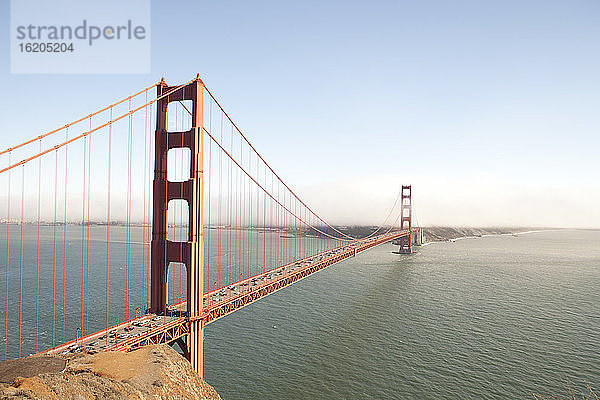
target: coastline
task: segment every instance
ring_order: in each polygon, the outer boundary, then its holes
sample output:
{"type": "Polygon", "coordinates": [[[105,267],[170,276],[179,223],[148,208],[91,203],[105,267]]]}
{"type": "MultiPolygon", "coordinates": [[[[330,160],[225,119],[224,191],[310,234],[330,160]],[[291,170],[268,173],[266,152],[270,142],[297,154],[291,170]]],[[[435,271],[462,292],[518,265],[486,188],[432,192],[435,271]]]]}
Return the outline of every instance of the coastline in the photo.
{"type": "Polygon", "coordinates": [[[479,228],[467,227],[449,227],[436,226],[432,227],[423,227],[424,242],[423,245],[427,245],[431,243],[454,241],[464,239],[506,235],[520,235],[545,231],[554,230],[560,230],[555,228],[511,227],[483,227],[479,228]]]}

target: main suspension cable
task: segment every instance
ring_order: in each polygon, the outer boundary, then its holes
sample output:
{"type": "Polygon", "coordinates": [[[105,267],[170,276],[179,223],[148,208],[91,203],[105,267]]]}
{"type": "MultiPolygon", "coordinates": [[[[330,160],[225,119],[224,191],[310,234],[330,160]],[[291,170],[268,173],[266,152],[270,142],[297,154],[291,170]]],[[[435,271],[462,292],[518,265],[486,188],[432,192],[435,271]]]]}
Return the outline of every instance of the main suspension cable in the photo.
{"type": "Polygon", "coordinates": [[[0,151],[0,155],[10,152],[24,146],[42,139],[85,120],[101,113],[111,108],[124,102],[141,94],[145,91],[155,86],[159,83],[157,82],[138,92],[97,111],[79,119],[65,125],[61,127],[19,144],[2,151],[0,151]]]}

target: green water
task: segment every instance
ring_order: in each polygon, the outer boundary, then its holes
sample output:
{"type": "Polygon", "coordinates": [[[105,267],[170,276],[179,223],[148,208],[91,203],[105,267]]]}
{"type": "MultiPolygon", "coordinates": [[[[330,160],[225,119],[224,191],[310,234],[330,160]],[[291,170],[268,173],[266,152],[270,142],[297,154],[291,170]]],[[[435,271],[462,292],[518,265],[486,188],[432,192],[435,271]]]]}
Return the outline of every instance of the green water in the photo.
{"type": "Polygon", "coordinates": [[[383,245],[334,266],[210,325],[205,332],[205,378],[226,399],[531,399],[533,393],[545,395],[565,394],[567,379],[580,387],[588,383],[600,391],[600,231],[580,231],[570,230],[468,239],[425,246],[409,257],[393,254],[393,245],[383,245]]]}

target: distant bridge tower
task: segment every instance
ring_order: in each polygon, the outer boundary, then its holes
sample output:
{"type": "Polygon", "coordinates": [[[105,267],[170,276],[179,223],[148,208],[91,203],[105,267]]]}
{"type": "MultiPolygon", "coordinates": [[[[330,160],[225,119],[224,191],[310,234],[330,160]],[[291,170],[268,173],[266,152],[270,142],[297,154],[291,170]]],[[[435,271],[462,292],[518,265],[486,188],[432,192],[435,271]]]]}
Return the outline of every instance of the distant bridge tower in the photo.
{"type": "Polygon", "coordinates": [[[203,82],[198,78],[176,91],[172,91],[178,87],[169,87],[163,80],[157,86],[157,94],[155,146],[155,171],[153,187],[153,211],[151,277],[151,313],[162,314],[168,311],[168,270],[171,263],[185,263],[187,274],[187,343],[182,341],[178,342],[196,372],[203,376],[203,355],[204,323],[202,319],[203,297],[203,205],[203,82]],[[188,241],[179,242],[167,240],[168,206],[170,200],[183,200],[187,202],[189,211],[188,222],[188,241]],[[167,177],[167,156],[170,149],[185,148],[190,150],[190,165],[189,180],[182,182],[169,181],[167,177]],[[167,129],[167,113],[169,102],[191,101],[191,130],[171,133],[167,129]]]}
{"type": "Polygon", "coordinates": [[[400,228],[402,230],[408,230],[410,234],[395,241],[392,243],[400,246],[398,252],[402,254],[411,254],[413,251],[413,247],[412,218],[412,200],[411,185],[403,185],[401,192],[401,205],[400,228]]]}

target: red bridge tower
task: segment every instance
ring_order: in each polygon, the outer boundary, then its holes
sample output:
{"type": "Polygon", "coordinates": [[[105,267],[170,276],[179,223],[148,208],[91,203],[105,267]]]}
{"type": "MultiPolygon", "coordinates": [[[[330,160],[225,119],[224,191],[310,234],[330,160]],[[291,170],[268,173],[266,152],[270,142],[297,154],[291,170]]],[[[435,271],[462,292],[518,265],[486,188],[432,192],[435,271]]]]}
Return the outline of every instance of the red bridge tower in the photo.
{"type": "Polygon", "coordinates": [[[393,243],[400,245],[398,252],[402,254],[410,254],[413,252],[412,227],[412,206],[411,185],[403,185],[401,192],[401,206],[400,229],[403,230],[408,230],[410,234],[401,238],[393,243]]]}
{"type": "Polygon", "coordinates": [[[168,311],[168,270],[171,263],[185,263],[187,274],[187,315],[189,330],[186,342],[179,342],[194,369],[202,376],[203,370],[203,347],[204,329],[202,317],[203,297],[203,262],[204,258],[203,229],[203,98],[204,83],[198,78],[161,99],[161,95],[177,88],[168,86],[163,80],[157,86],[157,105],[155,143],[155,172],[153,184],[153,217],[151,271],[151,313],[162,314],[168,311]],[[185,200],[188,205],[188,241],[178,242],[167,240],[168,204],[170,200],[185,200]],[[167,159],[168,151],[176,148],[188,148],[190,152],[190,169],[189,180],[182,182],[172,182],[167,179],[167,159]],[[191,129],[183,132],[167,132],[167,113],[169,102],[191,101],[191,129]]]}

